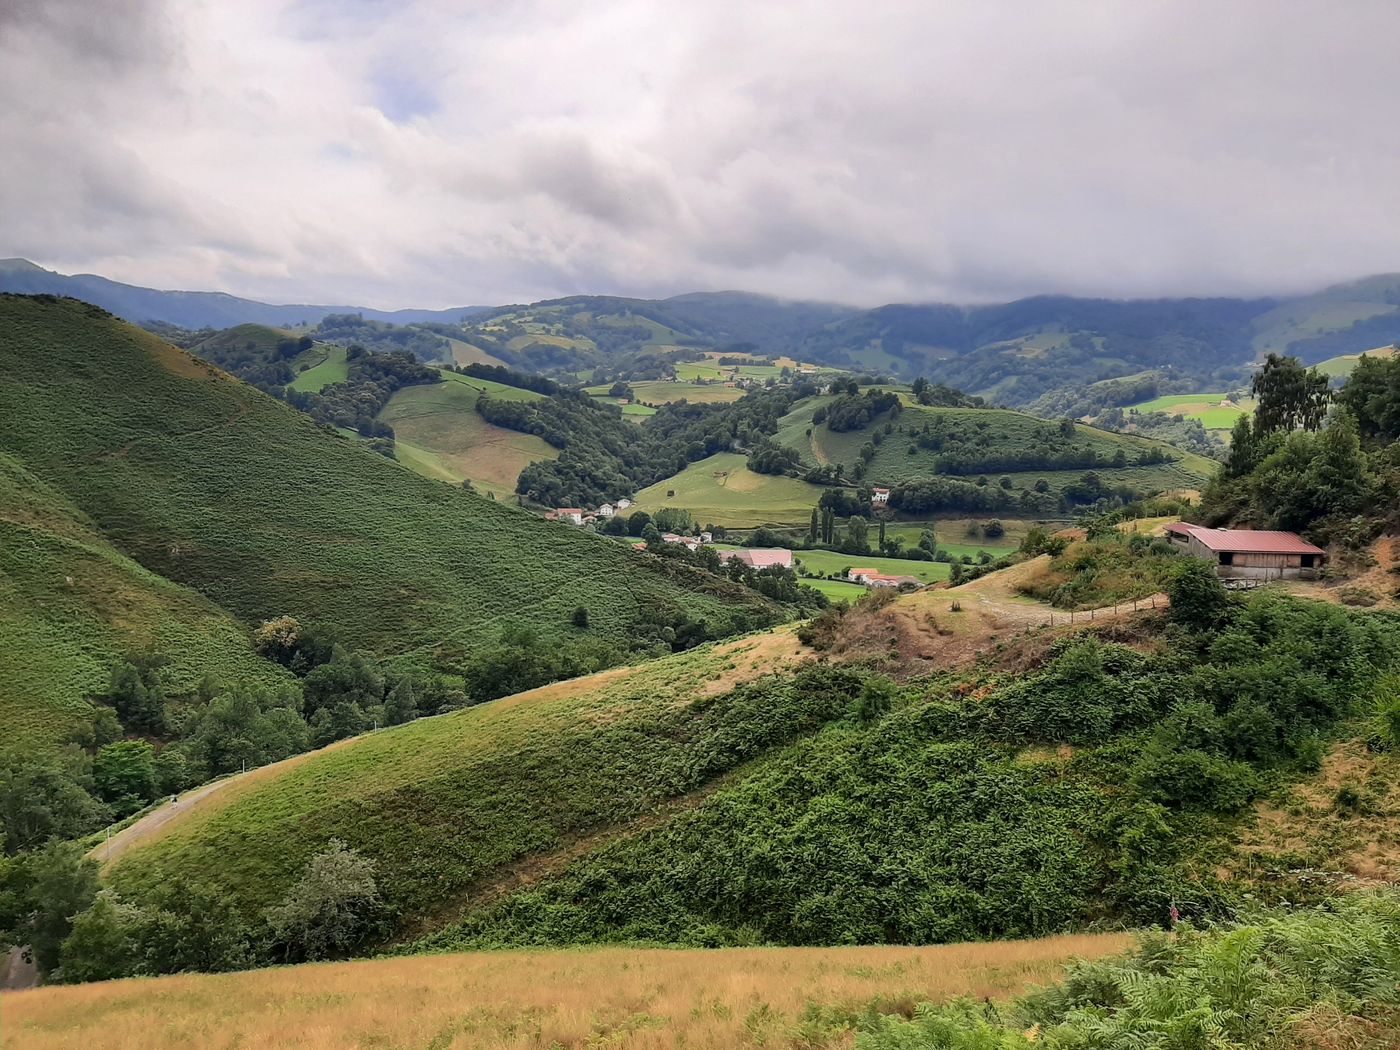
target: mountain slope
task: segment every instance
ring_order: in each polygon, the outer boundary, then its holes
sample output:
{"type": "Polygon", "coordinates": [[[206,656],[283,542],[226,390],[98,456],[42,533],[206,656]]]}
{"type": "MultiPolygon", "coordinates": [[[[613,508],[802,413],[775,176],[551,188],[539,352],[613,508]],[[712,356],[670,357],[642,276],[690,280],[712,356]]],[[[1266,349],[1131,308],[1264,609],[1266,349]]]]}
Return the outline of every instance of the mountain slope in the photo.
{"type": "Polygon", "coordinates": [[[224,328],[248,322],[274,326],[316,324],[329,314],[359,313],[367,319],[403,324],[419,322],[453,322],[484,309],[473,307],[433,310],[406,309],[389,311],[342,305],[276,305],[240,298],[225,293],[157,290],[122,283],[92,274],[66,275],[45,269],[23,259],[0,259],[0,292],[68,296],[88,301],[132,322],[161,321],[191,329],[224,328]]]}
{"type": "Polygon", "coordinates": [[[199,591],[245,623],[286,614],[333,628],[346,643],[387,654],[453,660],[508,625],[527,626],[546,636],[567,633],[574,608],[588,607],[595,636],[626,641],[642,619],[690,617],[716,628],[772,620],[772,609],[752,593],[680,567],[669,568],[630,550],[426,479],[327,431],[290,408],[148,334],[77,301],[4,296],[0,298],[0,450],[15,457],[40,480],[66,495],[117,548],[152,571],[199,591]]]}
{"type": "Polygon", "coordinates": [[[176,692],[191,692],[206,673],[224,681],[273,683],[288,677],[279,667],[255,655],[247,628],[202,596],[159,577],[118,552],[67,499],[24,469],[15,459],[0,452],[0,638],[0,722],[6,727],[0,750],[36,751],[62,741],[89,709],[84,697],[105,691],[113,666],[129,652],[156,649],[171,658],[164,675],[176,692]]]}

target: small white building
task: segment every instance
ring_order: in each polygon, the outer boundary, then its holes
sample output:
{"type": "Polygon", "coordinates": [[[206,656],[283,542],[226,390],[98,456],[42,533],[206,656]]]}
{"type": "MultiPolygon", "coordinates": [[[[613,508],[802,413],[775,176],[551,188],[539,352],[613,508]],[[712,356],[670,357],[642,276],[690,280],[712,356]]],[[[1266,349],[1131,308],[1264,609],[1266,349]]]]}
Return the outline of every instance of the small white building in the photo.
{"type": "Polygon", "coordinates": [[[597,508],[597,516],[604,519],[611,519],[615,514],[615,510],[613,505],[609,503],[604,503],[597,508]]]}
{"type": "Polygon", "coordinates": [[[699,534],[699,541],[703,544],[708,544],[713,542],[713,536],[711,532],[707,531],[701,531],[699,534]]]}
{"type": "Polygon", "coordinates": [[[615,508],[617,512],[623,511],[633,506],[633,501],[625,497],[620,499],[616,503],[615,508]]]}
{"type": "Polygon", "coordinates": [[[558,508],[554,513],[556,520],[567,521],[575,525],[582,525],[584,517],[582,508],[558,508]]]}
{"type": "Polygon", "coordinates": [[[873,487],[872,492],[871,501],[872,505],[881,505],[888,504],[890,496],[890,489],[885,487],[873,487]]]}

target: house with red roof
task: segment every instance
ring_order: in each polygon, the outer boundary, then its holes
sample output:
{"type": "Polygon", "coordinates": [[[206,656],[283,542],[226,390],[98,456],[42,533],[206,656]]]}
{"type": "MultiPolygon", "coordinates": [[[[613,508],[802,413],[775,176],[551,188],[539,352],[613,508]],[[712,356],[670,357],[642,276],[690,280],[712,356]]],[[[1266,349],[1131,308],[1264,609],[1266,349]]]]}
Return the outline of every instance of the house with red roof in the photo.
{"type": "Polygon", "coordinates": [[[723,563],[733,560],[756,569],[778,566],[789,568],[793,567],[793,554],[791,550],[780,548],[748,548],[739,550],[718,552],[723,563]]]}
{"type": "Polygon", "coordinates": [[[1215,564],[1217,575],[1225,579],[1259,579],[1312,578],[1324,563],[1327,555],[1323,549],[1304,540],[1294,533],[1281,531],[1211,528],[1179,522],[1166,526],[1167,539],[1179,550],[1215,564]]]}

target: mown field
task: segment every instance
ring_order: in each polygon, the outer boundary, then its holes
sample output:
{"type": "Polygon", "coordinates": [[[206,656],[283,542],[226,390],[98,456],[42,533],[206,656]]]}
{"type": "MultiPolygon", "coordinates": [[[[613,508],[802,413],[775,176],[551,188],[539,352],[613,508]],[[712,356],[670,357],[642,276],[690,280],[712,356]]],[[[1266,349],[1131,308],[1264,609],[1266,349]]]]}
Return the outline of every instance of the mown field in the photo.
{"type": "Polygon", "coordinates": [[[310,392],[319,392],[327,386],[336,383],[345,382],[348,378],[349,365],[346,359],[346,347],[329,344],[322,344],[304,353],[295,361],[294,366],[297,370],[297,376],[290,385],[291,389],[310,392]],[[303,370],[302,365],[308,366],[303,370]]]}
{"type": "Polygon", "coordinates": [[[254,654],[248,629],[198,593],[159,577],[117,551],[67,499],[23,469],[16,460],[0,452],[0,676],[0,721],[5,727],[0,750],[30,754],[63,741],[89,709],[85,698],[107,689],[112,667],[128,653],[154,648],[171,656],[166,680],[179,691],[192,691],[206,672],[226,681],[276,683],[286,673],[254,654]]]}
{"type": "Polygon", "coordinates": [[[755,473],[746,467],[746,456],[738,453],[719,453],[693,463],[676,475],[640,491],[636,498],[637,508],[652,513],[664,506],[687,508],[698,522],[734,528],[751,528],[767,524],[805,525],[822,492],[821,488],[793,478],[755,473]]]}
{"type": "MultiPolygon", "coordinates": [[[[882,557],[874,555],[854,555],[831,551],[813,549],[794,551],[794,557],[799,574],[806,576],[823,576],[840,575],[851,567],[868,567],[890,575],[911,575],[926,584],[946,580],[950,572],[950,565],[946,563],[882,557]]],[[[728,544],[715,544],[718,549],[740,549],[728,544]]]]}
{"type": "Polygon", "coordinates": [[[725,623],[735,607],[758,608],[753,592],[705,583],[685,570],[638,558],[631,550],[426,479],[325,430],[295,411],[149,335],[75,303],[0,298],[0,449],[68,498],[116,548],[151,571],[202,593],[246,625],[285,614],[335,629],[347,644],[419,660],[460,657],[472,641],[492,638],[507,624],[527,625],[544,633],[567,631],[574,608],[588,606],[599,637],[624,638],[641,612],[674,611],[725,623]],[[694,593],[688,580],[713,592],[694,593]]]}
{"type": "Polygon", "coordinates": [[[1124,412],[1163,412],[1169,415],[1179,415],[1191,419],[1198,419],[1207,430],[1229,431],[1239,417],[1254,412],[1254,403],[1251,398],[1236,403],[1234,407],[1222,406],[1221,402],[1227,399],[1229,393],[1221,392],[1179,395],[1166,395],[1127,407],[1124,412]]]}
{"type": "Polygon", "coordinates": [[[914,948],[887,947],[691,950],[597,948],[571,951],[510,951],[299,966],[226,975],[189,975],[71,987],[56,987],[0,995],[6,1022],[0,1044],[8,1050],[54,1050],[76,1046],[99,1050],[224,1050],[235,1037],[241,1045],[302,1050],[399,1047],[471,1047],[483,1050],[599,1046],[660,1050],[687,1047],[787,1046],[801,1037],[809,1048],[847,1045],[849,1017],[871,1005],[888,1010],[958,997],[1001,1000],[1058,978],[1071,958],[1095,959],[1124,950],[1130,940],[1122,934],[1096,934],[1021,941],[914,948]]]}
{"type": "Polygon", "coordinates": [[[532,461],[558,458],[559,451],[539,437],[499,427],[484,420],[474,409],[480,394],[507,400],[533,400],[543,396],[526,390],[452,372],[443,372],[443,384],[405,387],[396,392],[377,418],[394,428],[398,460],[425,476],[456,482],[469,479],[481,491],[495,493],[499,499],[512,499],[519,472],[532,461]]]}
{"type": "MultiPolygon", "coordinates": [[[[718,383],[700,383],[664,380],[630,382],[637,400],[647,405],[659,405],[683,400],[693,403],[729,403],[739,400],[746,392],[742,389],[718,383]]],[[[587,393],[607,399],[608,385],[587,388],[587,393]]]]}
{"type": "MultiPolygon", "coordinates": [[[[976,435],[987,455],[1014,454],[1036,447],[1047,427],[1055,425],[1027,414],[1007,410],[931,408],[917,405],[906,407],[895,423],[896,431],[883,440],[866,469],[865,478],[870,483],[890,485],[938,473],[938,452],[920,447],[911,452],[912,436],[928,425],[967,435],[976,435]]],[[[1109,484],[1127,484],[1153,491],[1198,486],[1213,474],[1215,463],[1145,438],[1103,431],[1077,424],[1074,442],[1110,458],[1120,450],[1132,461],[1145,450],[1165,447],[1176,462],[1153,465],[1115,467],[1105,464],[1092,468],[1109,484]]],[[[812,424],[816,409],[831,404],[831,397],[819,397],[800,402],[781,422],[775,441],[797,450],[808,465],[843,464],[848,470],[857,463],[862,446],[871,440],[871,428],[836,433],[824,424],[812,424]]],[[[1089,467],[1070,470],[1037,469],[1001,470],[990,467],[984,473],[994,484],[1003,476],[1011,477],[1013,489],[1027,489],[1043,478],[1053,494],[1079,479],[1089,467]]],[[[965,480],[975,480],[977,473],[958,475],[965,480]]]]}
{"type": "MultiPolygon", "coordinates": [[[[1337,379],[1349,376],[1363,354],[1349,354],[1335,357],[1319,362],[1315,367],[1333,379],[1337,379]]],[[[1391,347],[1381,347],[1373,350],[1368,350],[1364,356],[1383,357],[1393,356],[1396,351],[1391,347]]]]}

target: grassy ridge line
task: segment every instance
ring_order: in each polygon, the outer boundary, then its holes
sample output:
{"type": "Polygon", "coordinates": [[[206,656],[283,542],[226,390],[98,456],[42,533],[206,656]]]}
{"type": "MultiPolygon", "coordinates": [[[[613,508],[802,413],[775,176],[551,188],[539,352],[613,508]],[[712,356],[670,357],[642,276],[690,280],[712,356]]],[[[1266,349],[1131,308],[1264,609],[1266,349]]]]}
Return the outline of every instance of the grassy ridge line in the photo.
{"type": "MultiPolygon", "coordinates": [[[[408,922],[521,856],[554,850],[572,835],[631,819],[664,799],[689,792],[723,769],[706,772],[688,741],[725,710],[707,703],[734,683],[779,670],[802,652],[790,628],[694,650],[638,667],[621,668],[358,738],[242,777],[174,819],[115,861],[111,875],[115,884],[138,892],[172,875],[218,880],[249,910],[267,906],[328,836],[340,836],[376,859],[384,875],[385,891],[408,922]]],[[[758,743],[745,740],[734,754],[735,761],[758,743]]]]}
{"type": "Polygon", "coordinates": [[[202,596],[154,574],[115,550],[65,498],[29,474],[16,460],[0,452],[0,638],[0,718],[8,729],[0,749],[32,750],[61,742],[90,708],[85,698],[106,689],[112,665],[129,651],[154,647],[170,656],[166,679],[177,691],[192,690],[207,672],[223,680],[273,684],[286,674],[254,653],[247,629],[202,596]]]}
{"type": "Polygon", "coordinates": [[[752,593],[643,559],[626,548],[422,478],[345,440],[334,438],[304,416],[151,336],[77,303],[3,297],[0,309],[0,450],[16,453],[34,474],[65,493],[118,548],[157,574],[193,587],[247,623],[285,614],[332,626],[348,644],[390,654],[425,651],[453,659],[493,632],[495,622],[512,622],[562,634],[575,607],[588,606],[593,631],[623,637],[640,612],[671,609],[726,623],[736,605],[765,608],[752,593]]]}
{"type": "MultiPolygon", "coordinates": [[[[1097,958],[1125,949],[1126,935],[1100,934],[1029,941],[913,948],[731,949],[720,951],[604,948],[579,951],[511,951],[295,966],[225,975],[187,975],[5,993],[0,998],[13,1033],[28,1050],[56,1050],[80,1044],[90,1050],[212,1050],[224,1047],[235,1029],[246,1044],[274,1050],[304,1048],[312,1037],[325,1047],[469,1045],[484,1049],[593,1045],[604,1035],[609,1046],[651,1049],[783,1044],[815,1002],[854,1012],[873,1000],[888,1005],[961,996],[1002,999],[1059,976],[1071,958],[1097,958]],[[464,1013],[464,1004],[491,1004],[464,1013]]],[[[837,1044],[846,1041],[837,1021],[829,1035],[837,1044]]]]}

